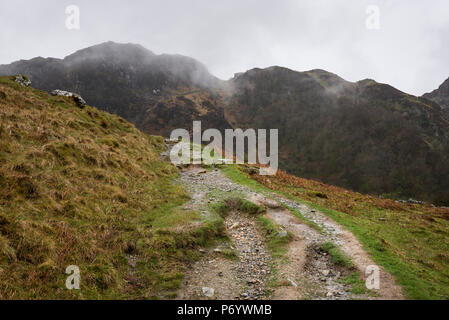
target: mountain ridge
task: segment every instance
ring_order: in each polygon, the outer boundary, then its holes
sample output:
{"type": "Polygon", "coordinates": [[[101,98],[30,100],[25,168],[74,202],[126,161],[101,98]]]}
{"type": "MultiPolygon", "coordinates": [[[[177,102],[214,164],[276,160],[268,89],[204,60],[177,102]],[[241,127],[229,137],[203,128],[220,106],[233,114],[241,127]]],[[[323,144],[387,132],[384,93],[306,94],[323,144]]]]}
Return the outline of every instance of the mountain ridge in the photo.
{"type": "Polygon", "coordinates": [[[51,59],[31,60],[0,67],[0,74],[22,73],[28,75],[36,87],[48,91],[58,88],[79,93],[90,103],[106,111],[120,115],[147,133],[168,136],[173,129],[180,128],[190,129],[194,120],[202,120],[202,129],[216,128],[222,131],[227,128],[280,128],[280,167],[296,175],[366,193],[382,194],[392,197],[413,197],[441,204],[449,204],[449,193],[443,191],[449,189],[449,161],[444,157],[449,151],[449,128],[446,115],[438,103],[425,97],[417,97],[403,92],[389,85],[366,79],[355,82],[349,82],[335,74],[319,69],[300,72],[278,66],[256,68],[237,74],[231,80],[223,81],[210,74],[202,64],[191,58],[175,55],[156,55],[140,45],[107,43],[80,50],[67,57],[77,62],[68,67],[51,59]]]}

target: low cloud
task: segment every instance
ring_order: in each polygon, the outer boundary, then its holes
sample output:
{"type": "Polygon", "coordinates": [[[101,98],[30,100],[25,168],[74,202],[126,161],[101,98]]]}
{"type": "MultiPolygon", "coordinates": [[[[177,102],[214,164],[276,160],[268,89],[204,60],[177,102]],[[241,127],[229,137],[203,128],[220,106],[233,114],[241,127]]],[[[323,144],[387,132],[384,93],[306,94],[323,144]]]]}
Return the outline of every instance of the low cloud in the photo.
{"type": "Polygon", "coordinates": [[[267,0],[223,1],[194,0],[190,1],[134,1],[130,4],[120,1],[78,1],[42,0],[38,2],[21,0],[0,3],[0,64],[37,56],[52,56],[61,58],[81,48],[107,41],[139,43],[155,53],[177,53],[193,57],[206,65],[213,74],[222,79],[230,78],[234,74],[251,68],[278,65],[301,71],[319,68],[333,72],[348,80],[353,81],[369,78],[388,83],[404,91],[419,95],[437,88],[449,75],[449,65],[447,61],[449,44],[446,40],[449,29],[449,11],[446,0],[435,0],[428,2],[417,0],[399,0],[395,1],[379,0],[309,0],[305,1],[291,0],[271,1],[267,0]],[[68,30],[65,25],[65,8],[69,5],[77,5],[80,9],[80,30],[68,30]],[[379,7],[380,30],[370,30],[366,28],[366,9],[369,4],[379,7]]]}

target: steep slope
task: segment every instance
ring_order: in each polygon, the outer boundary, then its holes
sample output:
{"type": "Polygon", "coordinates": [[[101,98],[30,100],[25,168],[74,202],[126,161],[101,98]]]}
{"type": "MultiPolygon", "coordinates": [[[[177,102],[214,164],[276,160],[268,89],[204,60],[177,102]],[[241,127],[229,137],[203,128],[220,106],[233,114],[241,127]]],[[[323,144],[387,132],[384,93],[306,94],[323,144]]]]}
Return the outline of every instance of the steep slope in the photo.
{"type": "Polygon", "coordinates": [[[216,107],[219,98],[213,91],[222,82],[210,74],[202,64],[191,58],[179,55],[157,55],[139,45],[108,42],[75,52],[63,59],[37,58],[26,61],[22,60],[11,64],[0,66],[0,75],[26,74],[36,88],[48,91],[60,89],[79,93],[91,105],[123,117],[149,134],[166,134],[174,128],[189,128],[192,124],[192,119],[202,120],[205,127],[217,128],[221,129],[227,127],[227,123],[216,107]]]}
{"type": "Polygon", "coordinates": [[[449,78],[441,84],[439,88],[429,93],[424,94],[423,97],[432,100],[436,102],[447,112],[449,112],[449,78]]]}
{"type": "Polygon", "coordinates": [[[367,193],[386,194],[403,197],[414,196],[441,203],[448,203],[449,161],[447,157],[449,150],[449,127],[439,106],[431,101],[406,94],[387,85],[370,80],[350,83],[333,74],[320,70],[297,72],[277,66],[265,69],[254,69],[238,76],[231,81],[231,93],[228,98],[225,116],[233,127],[254,128],[279,128],[281,167],[296,175],[320,180],[324,182],[367,193]]]}
{"type": "Polygon", "coordinates": [[[90,107],[79,109],[71,98],[51,96],[45,92],[20,86],[8,77],[0,77],[0,299],[49,299],[164,298],[176,289],[181,279],[184,265],[195,257],[197,245],[203,243],[211,236],[219,232],[220,225],[213,221],[203,225],[199,221],[199,212],[178,207],[189,199],[182,188],[171,183],[178,171],[174,166],[159,159],[159,153],[166,148],[163,139],[146,135],[121,118],[90,107]],[[81,274],[81,290],[68,290],[65,286],[67,275],[64,270],[71,265],[79,266],[81,274]]]}

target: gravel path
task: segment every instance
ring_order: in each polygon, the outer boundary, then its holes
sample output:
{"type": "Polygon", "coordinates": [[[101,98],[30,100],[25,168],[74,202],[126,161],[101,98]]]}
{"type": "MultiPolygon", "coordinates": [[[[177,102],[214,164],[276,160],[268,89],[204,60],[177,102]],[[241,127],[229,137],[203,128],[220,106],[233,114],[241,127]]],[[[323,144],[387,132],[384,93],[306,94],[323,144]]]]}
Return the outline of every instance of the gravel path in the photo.
{"type": "MultiPolygon", "coordinates": [[[[191,267],[186,273],[178,295],[178,299],[205,299],[209,298],[222,299],[242,299],[249,300],[266,298],[266,284],[271,272],[271,257],[265,246],[265,242],[262,236],[254,218],[238,212],[229,212],[224,221],[224,225],[231,244],[223,243],[219,247],[206,250],[202,250],[203,257],[191,267]],[[223,252],[235,252],[236,259],[223,257],[223,252]],[[213,295],[209,294],[213,291],[213,295]]],[[[209,171],[199,168],[190,168],[183,171],[179,181],[190,194],[192,199],[186,204],[186,208],[200,210],[202,217],[206,220],[211,214],[208,210],[208,204],[217,200],[210,195],[216,191],[225,192],[240,192],[244,198],[251,192],[248,188],[234,184],[219,171],[209,171]]]]}
{"type": "MultiPolygon", "coordinates": [[[[179,181],[193,198],[186,204],[186,208],[199,210],[203,218],[207,219],[211,214],[208,210],[208,204],[219,201],[215,194],[222,193],[236,194],[253,202],[264,205],[268,208],[265,216],[292,234],[293,238],[283,261],[272,261],[254,217],[235,212],[230,213],[225,220],[226,231],[231,241],[222,248],[214,248],[204,251],[201,259],[188,269],[177,298],[184,299],[309,299],[329,299],[333,300],[360,299],[371,299],[374,295],[357,295],[350,293],[350,287],[341,283],[341,278],[353,271],[335,265],[329,255],[321,250],[322,243],[332,242],[341,248],[354,262],[356,268],[363,274],[367,265],[375,265],[355,237],[322,213],[314,210],[303,204],[286,199],[274,193],[260,194],[247,187],[234,183],[218,170],[207,171],[201,168],[194,167],[183,170],[179,181]],[[303,216],[317,224],[325,232],[321,233],[303,223],[288,210],[280,206],[281,203],[300,212],[303,216]],[[268,283],[272,276],[269,266],[274,263],[276,271],[277,283],[271,295],[267,295],[268,283]],[[231,260],[219,253],[224,250],[234,250],[238,259],[231,260]]],[[[398,299],[402,298],[400,287],[396,286],[393,278],[381,269],[381,289],[376,291],[377,298],[398,299]]]]}

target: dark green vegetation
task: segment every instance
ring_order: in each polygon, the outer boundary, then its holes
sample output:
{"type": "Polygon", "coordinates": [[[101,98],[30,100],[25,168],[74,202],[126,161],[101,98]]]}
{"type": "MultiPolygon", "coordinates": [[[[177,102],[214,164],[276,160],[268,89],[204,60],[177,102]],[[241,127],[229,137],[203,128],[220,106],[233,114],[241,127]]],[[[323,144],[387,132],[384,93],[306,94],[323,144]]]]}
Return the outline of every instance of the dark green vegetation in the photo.
{"type": "Polygon", "coordinates": [[[293,176],[281,171],[275,176],[269,176],[249,175],[233,167],[224,170],[228,177],[232,179],[261,190],[268,188],[287,197],[304,203],[324,213],[349,230],[356,236],[376,263],[382,266],[395,277],[404,290],[406,297],[413,299],[449,299],[449,209],[409,203],[399,203],[393,200],[378,198],[349,191],[338,187],[326,185],[322,183],[293,176]],[[316,192],[327,194],[326,198],[316,196],[316,192]]]}
{"type": "Polygon", "coordinates": [[[204,66],[190,58],[174,55],[156,55],[140,46],[109,42],[76,52],[62,60],[37,58],[0,67],[0,74],[27,74],[36,88],[49,91],[57,88],[79,93],[92,105],[123,117],[147,133],[167,136],[175,128],[191,128],[193,120],[201,120],[203,129],[214,128],[221,130],[232,127],[279,129],[281,168],[293,174],[365,193],[380,194],[394,198],[416,198],[442,205],[449,204],[449,127],[445,116],[437,102],[445,105],[447,101],[447,82],[437,91],[425,96],[435,101],[406,94],[388,85],[369,80],[352,83],[324,70],[300,72],[278,67],[250,70],[228,81],[221,81],[210,75],[204,66]]]}
{"type": "Polygon", "coordinates": [[[146,135],[121,118],[90,107],[80,110],[71,98],[53,97],[42,91],[22,87],[7,77],[0,77],[0,299],[93,299],[124,298],[137,299],[170,297],[181,282],[184,265],[197,258],[197,247],[207,245],[209,241],[222,234],[222,219],[218,216],[201,222],[199,212],[184,210],[181,206],[189,198],[181,187],[171,183],[179,172],[169,163],[159,160],[159,154],[165,147],[163,139],[146,135]],[[65,270],[68,265],[78,265],[81,272],[81,291],[68,291],[65,286],[66,277],[65,270]]]}
{"type": "Polygon", "coordinates": [[[355,83],[348,82],[333,74],[320,70],[298,72],[278,67],[263,69],[253,69],[231,81],[234,91],[228,102],[225,116],[233,127],[252,128],[279,128],[280,162],[281,168],[293,174],[365,193],[382,194],[400,198],[415,197],[440,204],[449,204],[449,157],[449,126],[439,105],[429,100],[408,95],[390,86],[366,80],[355,83]]]}
{"type": "Polygon", "coordinates": [[[282,231],[279,226],[275,224],[270,220],[262,216],[258,216],[258,222],[265,234],[265,238],[267,239],[267,246],[271,253],[274,258],[282,258],[287,251],[287,247],[288,243],[292,240],[292,235],[289,233],[287,233],[287,236],[282,237],[278,235],[282,231]]]}

